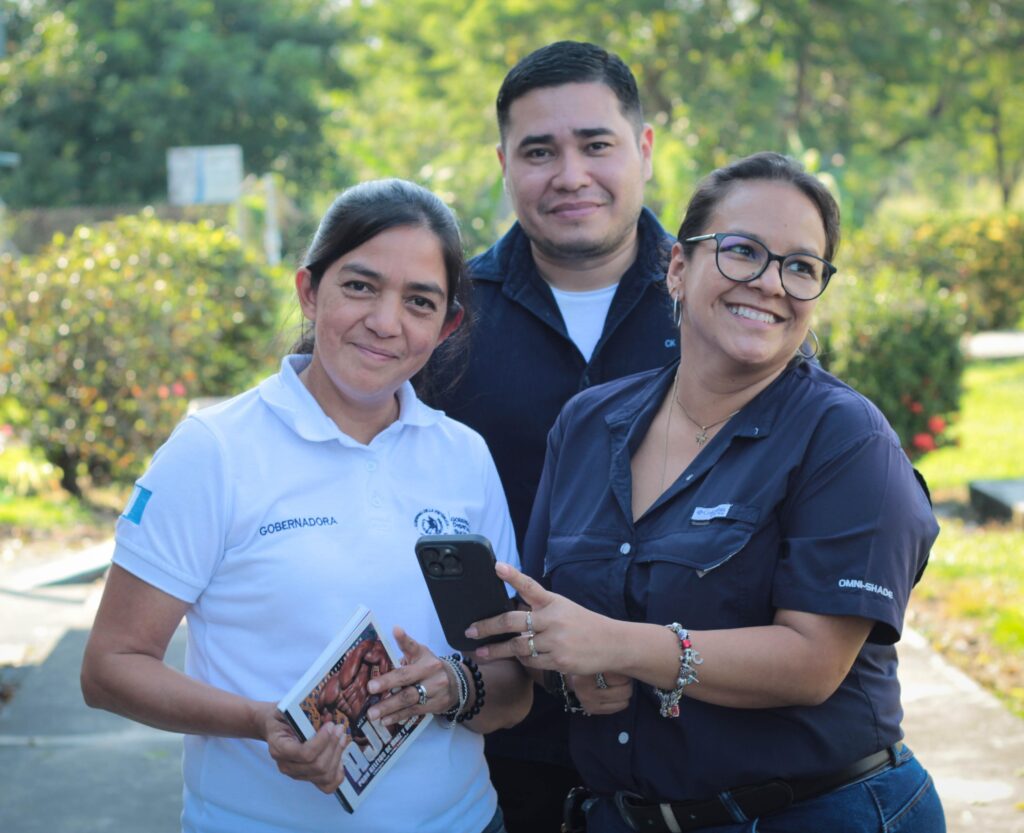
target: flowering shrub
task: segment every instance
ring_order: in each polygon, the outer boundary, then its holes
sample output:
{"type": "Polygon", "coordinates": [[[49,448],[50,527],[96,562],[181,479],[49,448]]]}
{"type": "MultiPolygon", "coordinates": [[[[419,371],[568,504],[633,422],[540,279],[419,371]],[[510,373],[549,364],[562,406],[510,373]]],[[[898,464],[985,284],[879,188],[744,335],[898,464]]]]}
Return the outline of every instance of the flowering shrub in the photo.
{"type": "Polygon", "coordinates": [[[76,494],[79,463],[96,476],[131,480],[184,414],[189,398],[237,392],[250,383],[257,368],[268,362],[278,303],[273,274],[244,249],[232,232],[209,224],[168,223],[147,212],[91,227],[79,227],[68,237],[57,234],[49,246],[31,259],[0,258],[0,395],[18,399],[29,441],[65,473],[61,484],[76,494]]]}
{"type": "Polygon", "coordinates": [[[876,223],[858,233],[844,248],[843,268],[868,276],[886,268],[935,278],[941,286],[965,296],[967,303],[966,329],[971,332],[988,329],[1010,329],[1024,325],[1024,282],[1019,275],[1024,260],[1024,213],[1007,211],[983,215],[954,215],[947,212],[901,217],[876,223]]]}
{"type": "Polygon", "coordinates": [[[952,442],[946,432],[959,407],[963,359],[958,344],[965,322],[965,300],[930,278],[923,278],[907,271],[882,270],[870,280],[839,274],[819,305],[819,333],[822,343],[821,361],[826,368],[873,401],[886,416],[911,459],[952,442]]]}

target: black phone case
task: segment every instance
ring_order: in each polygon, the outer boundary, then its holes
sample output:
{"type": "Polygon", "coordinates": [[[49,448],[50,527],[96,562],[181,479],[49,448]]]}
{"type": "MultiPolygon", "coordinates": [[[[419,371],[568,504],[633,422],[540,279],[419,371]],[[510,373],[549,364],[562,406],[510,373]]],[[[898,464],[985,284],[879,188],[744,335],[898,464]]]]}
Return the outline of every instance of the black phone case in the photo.
{"type": "Polygon", "coordinates": [[[450,645],[461,651],[471,651],[485,644],[502,641],[519,634],[515,633],[497,635],[483,639],[472,639],[465,636],[465,630],[473,622],[492,617],[513,609],[513,602],[507,595],[505,585],[494,572],[495,557],[487,537],[471,534],[457,535],[423,536],[415,544],[416,555],[446,638],[450,645]]]}

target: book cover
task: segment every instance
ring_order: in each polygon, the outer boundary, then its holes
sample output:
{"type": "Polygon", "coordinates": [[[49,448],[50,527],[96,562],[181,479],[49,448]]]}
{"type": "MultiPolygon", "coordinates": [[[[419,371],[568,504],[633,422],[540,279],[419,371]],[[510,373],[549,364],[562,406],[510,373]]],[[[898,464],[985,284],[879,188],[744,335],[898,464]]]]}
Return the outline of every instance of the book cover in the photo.
{"type": "Polygon", "coordinates": [[[383,638],[371,611],[361,605],[350,620],[278,705],[301,739],[308,740],[328,721],[344,727],[347,737],[343,753],[345,777],[336,794],[345,810],[352,814],[371,789],[430,722],[432,715],[415,716],[401,724],[386,726],[367,717],[368,708],[390,694],[371,695],[367,690],[368,681],[393,669],[398,661],[388,642],[383,638]]]}

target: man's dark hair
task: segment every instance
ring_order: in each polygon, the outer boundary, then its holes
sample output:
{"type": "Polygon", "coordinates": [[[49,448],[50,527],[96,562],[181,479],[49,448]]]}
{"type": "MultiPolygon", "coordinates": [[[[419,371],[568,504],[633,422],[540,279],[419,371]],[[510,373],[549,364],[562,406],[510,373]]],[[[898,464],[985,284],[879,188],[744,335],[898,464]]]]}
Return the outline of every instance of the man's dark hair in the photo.
{"type": "Polygon", "coordinates": [[[504,142],[509,120],[509,109],[515,100],[535,89],[574,83],[603,83],[613,91],[618,99],[622,113],[634,126],[635,132],[639,135],[643,125],[643,114],[635,77],[629,68],[619,57],[592,43],[569,41],[559,41],[536,50],[517,63],[507,74],[499,91],[496,102],[497,119],[502,142],[504,142]]]}

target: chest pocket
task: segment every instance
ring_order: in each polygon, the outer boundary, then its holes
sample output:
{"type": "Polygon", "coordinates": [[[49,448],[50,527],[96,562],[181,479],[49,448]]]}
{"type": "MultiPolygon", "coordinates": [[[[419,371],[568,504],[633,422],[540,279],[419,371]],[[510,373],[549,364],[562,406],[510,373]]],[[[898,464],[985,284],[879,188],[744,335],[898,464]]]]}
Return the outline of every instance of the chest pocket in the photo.
{"type": "Polygon", "coordinates": [[[627,618],[623,593],[632,547],[611,532],[590,531],[578,534],[550,534],[545,561],[545,577],[550,581],[552,589],[591,610],[620,619],[627,618]]]}
{"type": "Polygon", "coordinates": [[[761,571],[772,569],[760,559],[742,557],[758,527],[760,511],[754,506],[731,504],[698,510],[670,532],[643,541],[627,575],[626,584],[627,607],[632,617],[662,623],[677,621],[696,629],[740,626],[757,620],[763,606],[758,601],[764,594],[756,588],[767,586],[769,580],[761,571]]]}
{"type": "Polygon", "coordinates": [[[667,534],[645,540],[642,549],[635,560],[639,563],[662,561],[692,568],[700,578],[726,563],[746,546],[754,532],[759,516],[758,507],[736,504],[726,504],[714,507],[699,507],[695,509],[689,519],[667,534]]]}

